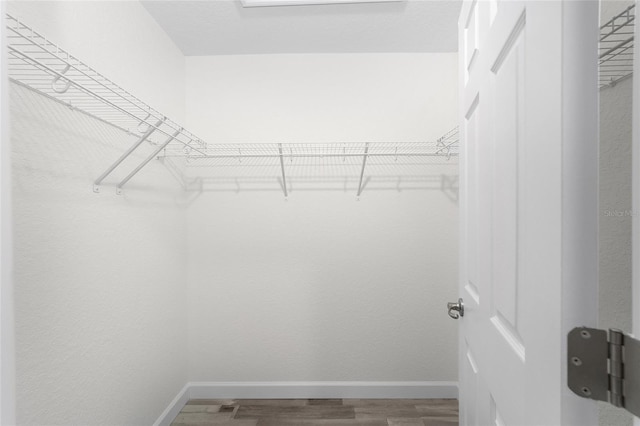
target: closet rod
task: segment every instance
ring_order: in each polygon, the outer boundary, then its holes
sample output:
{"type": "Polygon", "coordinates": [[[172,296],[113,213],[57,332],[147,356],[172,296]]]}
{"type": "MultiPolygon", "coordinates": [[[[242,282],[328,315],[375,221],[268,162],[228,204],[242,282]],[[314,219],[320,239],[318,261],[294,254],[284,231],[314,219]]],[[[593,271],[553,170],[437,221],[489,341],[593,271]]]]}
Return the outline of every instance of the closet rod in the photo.
{"type": "MultiPolygon", "coordinates": [[[[324,154],[320,153],[310,154],[288,154],[284,153],[283,158],[332,158],[355,157],[362,157],[366,155],[368,157],[441,157],[447,154],[429,153],[370,153],[340,154],[324,154]]],[[[190,160],[207,159],[223,159],[227,158],[231,159],[242,158],[281,158],[280,154],[244,154],[240,155],[226,154],[224,155],[219,155],[187,156],[190,160]]],[[[160,156],[163,158],[184,158],[186,155],[169,154],[160,156]]],[[[457,156],[459,153],[451,153],[452,156],[457,156]]],[[[215,150],[215,146],[211,149],[215,150]]]]}

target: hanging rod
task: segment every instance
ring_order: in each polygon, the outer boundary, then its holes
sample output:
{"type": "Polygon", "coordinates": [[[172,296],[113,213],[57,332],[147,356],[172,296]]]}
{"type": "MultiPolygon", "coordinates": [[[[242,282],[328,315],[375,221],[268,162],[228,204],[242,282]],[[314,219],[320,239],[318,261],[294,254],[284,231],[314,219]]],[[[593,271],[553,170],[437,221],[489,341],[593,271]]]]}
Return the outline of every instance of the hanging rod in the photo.
{"type": "MultiPolygon", "coordinates": [[[[279,158],[283,157],[288,159],[293,158],[338,158],[361,157],[365,154],[342,154],[338,153],[332,154],[325,154],[317,152],[319,153],[299,154],[290,155],[288,154],[259,154],[253,155],[249,154],[235,155],[217,155],[213,154],[211,155],[187,157],[191,160],[202,159],[227,159],[250,158],[279,158]]],[[[369,157],[441,157],[443,154],[433,153],[372,153],[366,155],[369,157]]],[[[158,157],[169,158],[184,157],[184,155],[163,155],[158,157]]],[[[243,147],[248,144],[238,144],[237,146],[243,147]]],[[[285,144],[278,144],[283,146],[286,150],[287,145],[285,144]]],[[[449,155],[458,155],[453,153],[449,155]]]]}
{"type": "Polygon", "coordinates": [[[362,158],[364,150],[368,144],[367,157],[407,158],[433,157],[434,161],[440,159],[445,162],[453,156],[458,156],[458,146],[459,134],[457,126],[435,142],[356,142],[334,143],[252,143],[222,144],[208,144],[205,155],[180,148],[168,147],[157,157],[162,158],[184,158],[190,162],[185,167],[196,166],[202,161],[209,160],[206,164],[215,164],[216,159],[223,163],[227,160],[236,160],[240,163],[242,159],[281,159],[289,161],[311,158],[320,159],[335,159],[362,158]]]}
{"type": "Polygon", "coordinates": [[[618,82],[630,76],[633,71],[634,31],[635,21],[635,4],[633,4],[600,27],[599,54],[599,87],[601,88],[614,85],[618,82]]]}
{"type": "Polygon", "coordinates": [[[340,160],[355,159],[362,162],[359,178],[358,196],[365,187],[364,177],[368,159],[390,158],[397,162],[399,158],[423,158],[432,157],[428,164],[441,160],[447,162],[458,154],[458,131],[457,127],[433,142],[386,142],[304,143],[254,143],[232,144],[221,143],[209,144],[136,97],[41,34],[10,15],[6,15],[9,78],[15,83],[35,91],[44,96],[136,136],[137,140],[94,181],[94,191],[99,193],[101,184],[144,143],[152,144],[152,153],[146,157],[116,185],[116,192],[120,193],[124,185],[128,182],[153,159],[184,158],[184,168],[197,168],[203,164],[214,165],[218,162],[237,161],[240,165],[245,158],[249,164],[252,159],[277,159],[280,167],[283,192],[287,196],[287,167],[301,165],[293,159],[314,158],[340,160]]]}

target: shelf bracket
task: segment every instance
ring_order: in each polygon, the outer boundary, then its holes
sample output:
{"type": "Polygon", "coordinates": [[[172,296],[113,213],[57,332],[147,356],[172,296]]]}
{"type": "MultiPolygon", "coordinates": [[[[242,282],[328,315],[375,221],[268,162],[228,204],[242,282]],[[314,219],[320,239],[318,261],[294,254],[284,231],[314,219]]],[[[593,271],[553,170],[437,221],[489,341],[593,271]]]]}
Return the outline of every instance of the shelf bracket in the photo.
{"type": "Polygon", "coordinates": [[[281,142],[280,144],[279,142],[278,147],[279,154],[281,169],[282,177],[283,189],[285,198],[288,197],[287,185],[286,180],[284,164],[283,151],[281,142]]]}
{"type": "Polygon", "coordinates": [[[366,142],[363,156],[363,160],[359,181],[359,183],[357,195],[358,197],[361,195],[363,187],[362,185],[363,183],[363,179],[367,160],[368,156],[369,143],[367,143],[366,142]]]}
{"type": "Polygon", "coordinates": [[[155,151],[151,154],[128,175],[116,186],[116,190],[117,194],[121,194],[123,186],[141,170],[145,166],[152,160],[172,141],[182,132],[182,127],[173,133],[164,143],[157,147],[155,151]]]}
{"type": "Polygon", "coordinates": [[[163,119],[158,120],[154,126],[150,126],[144,134],[113,164],[94,181],[93,190],[95,193],[99,192],[99,187],[103,180],[117,167],[134,151],[160,126],[161,126],[166,119],[166,117],[161,118],[163,119]]]}

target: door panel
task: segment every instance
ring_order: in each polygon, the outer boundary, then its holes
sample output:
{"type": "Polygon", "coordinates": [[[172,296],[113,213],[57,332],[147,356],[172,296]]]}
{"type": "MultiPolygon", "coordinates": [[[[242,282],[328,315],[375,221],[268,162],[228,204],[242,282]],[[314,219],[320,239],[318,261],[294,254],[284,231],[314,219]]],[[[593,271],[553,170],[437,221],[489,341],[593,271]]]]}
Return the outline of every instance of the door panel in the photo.
{"type": "Polygon", "coordinates": [[[514,352],[524,361],[524,346],[518,330],[518,300],[519,272],[518,263],[520,253],[518,244],[519,206],[518,198],[520,181],[519,176],[518,150],[522,140],[523,127],[521,121],[524,115],[521,101],[523,94],[522,86],[524,79],[524,22],[519,20],[502,50],[497,61],[492,68],[489,89],[492,93],[494,117],[500,122],[495,124],[494,176],[493,187],[495,210],[494,214],[492,264],[493,262],[493,281],[491,321],[495,328],[511,346],[514,352]]]}
{"type": "Polygon", "coordinates": [[[467,342],[465,342],[465,348],[463,348],[464,358],[464,375],[467,381],[467,386],[469,391],[464,409],[460,413],[461,418],[468,424],[480,424],[478,417],[477,397],[478,393],[478,375],[477,364],[473,355],[472,354],[467,342]]]}
{"type": "Polygon", "coordinates": [[[463,34],[465,42],[464,45],[464,63],[466,68],[465,75],[465,82],[468,77],[478,50],[477,48],[478,44],[478,32],[479,28],[478,19],[478,15],[476,11],[477,0],[474,0],[470,7],[470,10],[464,26],[463,34]]]}
{"type": "Polygon", "coordinates": [[[468,204],[469,218],[467,225],[466,245],[467,249],[467,282],[465,288],[472,299],[479,305],[480,295],[479,284],[477,274],[477,263],[476,254],[481,250],[478,250],[478,230],[479,224],[478,217],[479,211],[478,206],[477,187],[478,177],[477,154],[479,150],[477,146],[478,141],[477,132],[477,118],[478,100],[476,98],[466,115],[465,126],[468,137],[467,152],[467,186],[469,195],[467,200],[468,204]]]}

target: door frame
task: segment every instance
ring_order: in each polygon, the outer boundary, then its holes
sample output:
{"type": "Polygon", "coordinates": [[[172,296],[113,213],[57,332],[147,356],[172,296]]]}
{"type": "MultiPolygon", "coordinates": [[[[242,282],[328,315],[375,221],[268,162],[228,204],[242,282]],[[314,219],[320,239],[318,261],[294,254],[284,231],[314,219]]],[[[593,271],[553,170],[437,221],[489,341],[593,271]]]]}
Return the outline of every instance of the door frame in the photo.
{"type": "Polygon", "coordinates": [[[562,348],[561,369],[562,391],[562,425],[598,424],[597,404],[593,401],[578,397],[569,389],[567,379],[567,335],[574,328],[580,326],[597,327],[598,297],[598,264],[599,258],[598,239],[599,118],[598,58],[600,2],[578,1],[563,1],[563,31],[562,48],[563,56],[562,96],[563,132],[562,229],[562,348]],[[585,23],[591,22],[592,31],[587,31],[585,23]],[[584,54],[585,49],[592,49],[589,55],[584,54]]]}
{"type": "Polygon", "coordinates": [[[0,0],[0,14],[2,21],[0,28],[0,170],[0,424],[13,426],[16,422],[15,411],[16,407],[15,392],[15,355],[14,322],[13,264],[11,188],[11,153],[10,142],[8,96],[9,82],[7,68],[6,28],[4,24],[4,18],[6,10],[6,1],[0,0]]]}

